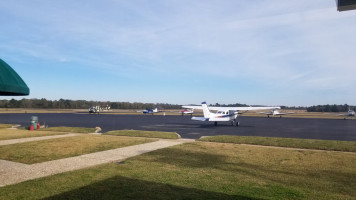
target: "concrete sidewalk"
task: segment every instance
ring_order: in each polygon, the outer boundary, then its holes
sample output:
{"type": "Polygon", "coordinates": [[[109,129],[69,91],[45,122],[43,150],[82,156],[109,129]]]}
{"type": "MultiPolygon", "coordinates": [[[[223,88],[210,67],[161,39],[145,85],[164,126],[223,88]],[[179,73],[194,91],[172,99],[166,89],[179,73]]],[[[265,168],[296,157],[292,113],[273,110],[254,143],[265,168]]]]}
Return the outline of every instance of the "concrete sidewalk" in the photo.
{"type": "Polygon", "coordinates": [[[164,148],[188,142],[193,142],[193,140],[178,139],[180,140],[161,140],[154,142],[131,146],[110,150],[88,154],[75,157],[68,158],[40,163],[30,165],[8,161],[0,160],[0,187],[38,178],[52,175],[69,171],[90,167],[101,164],[119,161],[135,156],[145,153],[164,148]]]}

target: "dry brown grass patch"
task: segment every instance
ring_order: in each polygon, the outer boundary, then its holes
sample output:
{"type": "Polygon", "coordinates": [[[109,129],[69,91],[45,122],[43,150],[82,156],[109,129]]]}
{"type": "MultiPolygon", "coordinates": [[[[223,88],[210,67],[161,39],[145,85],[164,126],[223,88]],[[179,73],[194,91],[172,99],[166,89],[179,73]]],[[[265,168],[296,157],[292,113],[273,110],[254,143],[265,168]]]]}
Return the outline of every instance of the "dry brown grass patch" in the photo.
{"type": "Polygon", "coordinates": [[[65,132],[61,132],[43,131],[32,131],[20,129],[0,129],[0,140],[5,140],[23,138],[36,137],[52,135],[57,135],[68,134],[65,132]]]}

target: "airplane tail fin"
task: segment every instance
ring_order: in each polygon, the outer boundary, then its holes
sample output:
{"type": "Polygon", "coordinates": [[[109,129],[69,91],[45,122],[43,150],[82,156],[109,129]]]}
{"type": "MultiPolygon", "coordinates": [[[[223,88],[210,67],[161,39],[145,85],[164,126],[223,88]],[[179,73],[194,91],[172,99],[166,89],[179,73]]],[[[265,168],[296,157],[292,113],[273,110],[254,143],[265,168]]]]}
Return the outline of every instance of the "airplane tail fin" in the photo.
{"type": "Polygon", "coordinates": [[[158,112],[158,108],[157,107],[152,111],[157,112],[158,112]]]}
{"type": "Polygon", "coordinates": [[[207,106],[206,102],[202,102],[202,107],[204,115],[204,118],[210,118],[210,113],[211,113],[207,106]]]}

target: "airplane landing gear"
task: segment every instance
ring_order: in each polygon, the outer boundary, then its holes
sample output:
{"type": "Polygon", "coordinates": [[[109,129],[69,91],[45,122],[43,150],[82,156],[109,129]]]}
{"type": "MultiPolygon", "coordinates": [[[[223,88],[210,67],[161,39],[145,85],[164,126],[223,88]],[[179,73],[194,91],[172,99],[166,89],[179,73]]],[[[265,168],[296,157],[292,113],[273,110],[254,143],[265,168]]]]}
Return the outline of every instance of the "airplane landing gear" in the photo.
{"type": "Polygon", "coordinates": [[[214,125],[217,126],[217,122],[214,122],[214,125]]]}
{"type": "Polygon", "coordinates": [[[239,122],[235,120],[234,120],[230,123],[232,123],[232,126],[239,126],[239,122]]]}

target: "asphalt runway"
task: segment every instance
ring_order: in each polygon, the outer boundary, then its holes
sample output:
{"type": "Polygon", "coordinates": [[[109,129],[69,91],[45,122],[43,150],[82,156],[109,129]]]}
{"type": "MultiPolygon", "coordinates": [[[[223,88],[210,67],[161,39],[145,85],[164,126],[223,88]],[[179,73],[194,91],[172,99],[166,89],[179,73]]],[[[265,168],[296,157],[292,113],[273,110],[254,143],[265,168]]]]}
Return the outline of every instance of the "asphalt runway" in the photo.
{"type": "Polygon", "coordinates": [[[23,126],[29,126],[31,116],[38,116],[41,124],[46,123],[49,127],[60,126],[85,127],[101,127],[103,133],[112,130],[132,129],[139,130],[162,131],[177,132],[184,138],[196,139],[202,136],[225,135],[254,136],[279,137],[315,139],[335,140],[356,141],[356,120],[330,119],[317,119],[285,118],[249,117],[239,117],[240,127],[233,127],[227,122],[220,122],[218,126],[214,126],[213,122],[208,122],[192,121],[190,116],[133,115],[90,114],[71,114],[65,113],[63,114],[0,114],[0,123],[20,124],[23,126]]]}

